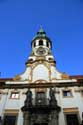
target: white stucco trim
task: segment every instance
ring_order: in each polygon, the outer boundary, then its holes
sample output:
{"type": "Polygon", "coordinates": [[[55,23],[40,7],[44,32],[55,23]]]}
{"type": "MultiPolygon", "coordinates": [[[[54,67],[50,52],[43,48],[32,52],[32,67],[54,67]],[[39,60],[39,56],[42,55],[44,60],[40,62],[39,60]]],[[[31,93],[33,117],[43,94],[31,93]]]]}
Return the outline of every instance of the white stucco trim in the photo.
{"type": "Polygon", "coordinates": [[[69,83],[73,82],[77,82],[77,79],[65,79],[67,80],[59,79],[61,80],[57,79],[59,80],[54,80],[51,82],[61,83],[65,83],[68,82],[66,83],[70,82],[69,83]]]}
{"type": "Polygon", "coordinates": [[[6,81],[6,84],[27,84],[29,82],[27,81],[6,81]]]}

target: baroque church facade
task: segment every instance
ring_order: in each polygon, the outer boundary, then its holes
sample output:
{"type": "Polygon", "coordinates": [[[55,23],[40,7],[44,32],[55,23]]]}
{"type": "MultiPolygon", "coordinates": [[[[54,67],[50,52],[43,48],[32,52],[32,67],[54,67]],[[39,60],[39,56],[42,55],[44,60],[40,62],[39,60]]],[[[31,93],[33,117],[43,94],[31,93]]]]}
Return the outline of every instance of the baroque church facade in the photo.
{"type": "Polygon", "coordinates": [[[41,28],[37,34],[33,39],[31,44],[32,50],[31,54],[26,62],[26,67],[25,71],[21,74],[14,76],[16,77],[10,78],[0,78],[0,125],[83,125],[83,76],[75,75],[77,76],[70,76],[65,73],[61,72],[58,71],[56,67],[56,61],[53,56],[51,50],[52,52],[52,42],[43,29],[41,28]]]}

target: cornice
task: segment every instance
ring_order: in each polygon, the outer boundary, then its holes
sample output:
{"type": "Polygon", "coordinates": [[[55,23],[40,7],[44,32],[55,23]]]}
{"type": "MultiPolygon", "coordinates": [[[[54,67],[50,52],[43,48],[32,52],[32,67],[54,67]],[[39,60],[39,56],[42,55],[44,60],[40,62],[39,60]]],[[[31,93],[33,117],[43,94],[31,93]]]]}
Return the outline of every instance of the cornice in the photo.
{"type": "Polygon", "coordinates": [[[26,64],[27,66],[32,64],[35,63],[40,62],[41,60],[42,63],[45,62],[52,64],[54,64],[55,66],[56,62],[57,61],[50,60],[46,60],[41,58],[33,61],[30,61],[26,62],[26,64]]]}
{"type": "Polygon", "coordinates": [[[68,82],[64,83],[66,82],[61,83],[63,82],[59,83],[51,83],[53,82],[45,83],[41,84],[43,83],[35,83],[21,84],[2,84],[0,85],[0,89],[8,89],[6,88],[11,89],[20,89],[31,88],[35,89],[33,88],[43,88],[56,87],[60,87],[58,88],[65,87],[70,87],[79,86],[77,87],[83,86],[83,81],[79,81],[81,82],[68,82]]]}

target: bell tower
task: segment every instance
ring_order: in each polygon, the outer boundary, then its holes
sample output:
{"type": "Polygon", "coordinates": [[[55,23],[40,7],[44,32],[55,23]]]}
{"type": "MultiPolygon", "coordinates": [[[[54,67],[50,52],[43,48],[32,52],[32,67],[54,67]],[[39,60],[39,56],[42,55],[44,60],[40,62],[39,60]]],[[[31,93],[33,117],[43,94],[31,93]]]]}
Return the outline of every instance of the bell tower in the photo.
{"type": "Polygon", "coordinates": [[[52,43],[49,37],[48,38],[45,32],[41,27],[40,29],[36,35],[33,39],[31,43],[32,48],[32,52],[28,59],[26,63],[26,69],[24,73],[20,75],[21,80],[25,80],[26,81],[28,86],[29,86],[27,91],[26,94],[26,98],[24,104],[24,105],[21,110],[22,110],[24,118],[24,122],[23,125],[59,125],[58,120],[59,116],[60,108],[57,103],[55,87],[53,87],[51,83],[52,83],[57,79],[61,79],[61,77],[62,73],[58,72],[56,68],[56,61],[55,61],[51,51],[52,47],[52,43]],[[46,85],[48,84],[49,86],[46,85]]]}
{"type": "Polygon", "coordinates": [[[33,40],[32,41],[32,49],[35,56],[47,56],[45,55],[51,54],[51,50],[52,46],[51,40],[47,37],[45,31],[41,28],[37,33],[37,34],[33,40]]]}

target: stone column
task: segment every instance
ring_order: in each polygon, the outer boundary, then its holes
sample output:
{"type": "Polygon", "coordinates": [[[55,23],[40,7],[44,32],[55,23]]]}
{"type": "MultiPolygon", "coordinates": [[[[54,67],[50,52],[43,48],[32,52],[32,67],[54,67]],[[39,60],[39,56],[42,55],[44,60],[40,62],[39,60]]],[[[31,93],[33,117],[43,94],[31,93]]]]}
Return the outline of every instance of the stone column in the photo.
{"type": "Polygon", "coordinates": [[[31,118],[29,110],[32,106],[32,92],[29,88],[26,93],[26,98],[24,104],[24,105],[21,109],[23,113],[23,125],[30,125],[31,124],[30,121],[30,116],[31,118]]]}
{"type": "Polygon", "coordinates": [[[58,115],[57,111],[52,111],[51,114],[51,121],[50,125],[59,125],[58,122],[58,115]]]}
{"type": "Polygon", "coordinates": [[[23,125],[30,125],[29,121],[30,117],[29,119],[29,113],[28,112],[24,112],[23,116],[24,120],[23,121],[23,125]]]}

